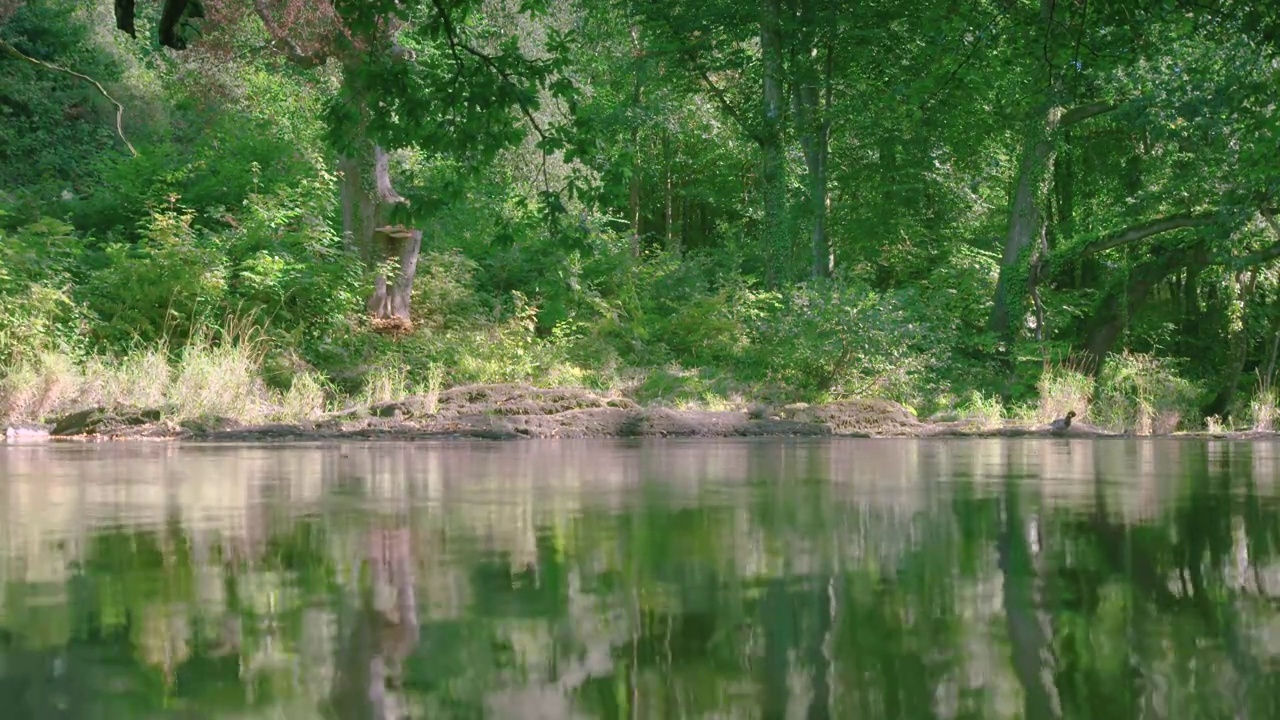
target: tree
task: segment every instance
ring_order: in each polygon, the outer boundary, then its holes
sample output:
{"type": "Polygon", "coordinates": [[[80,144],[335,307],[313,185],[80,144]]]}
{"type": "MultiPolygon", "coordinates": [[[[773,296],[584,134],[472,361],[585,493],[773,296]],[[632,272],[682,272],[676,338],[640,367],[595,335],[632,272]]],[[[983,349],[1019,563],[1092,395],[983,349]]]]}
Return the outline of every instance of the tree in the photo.
{"type": "MultiPolygon", "coordinates": [[[[179,50],[188,46],[181,29],[192,19],[208,13],[231,26],[255,18],[265,31],[269,48],[301,69],[312,70],[333,62],[341,81],[330,103],[327,120],[341,175],[342,228],[347,241],[373,271],[375,285],[366,305],[374,319],[399,327],[410,322],[410,298],[423,236],[424,211],[417,210],[432,189],[398,190],[393,179],[393,156],[400,150],[413,149],[457,155],[475,163],[489,160],[500,150],[519,142],[528,128],[544,133],[533,118],[543,87],[562,97],[572,94],[572,84],[557,80],[555,58],[537,60],[524,57],[511,36],[500,40],[484,33],[476,20],[481,4],[473,0],[421,0],[416,2],[348,0],[254,0],[250,7],[232,0],[207,8],[198,1],[165,0],[160,32],[161,43],[179,50]],[[516,109],[529,124],[522,127],[517,120],[516,109]]],[[[117,2],[117,26],[133,34],[133,2],[117,2]]],[[[542,5],[530,2],[528,9],[535,13],[542,5]]]]}

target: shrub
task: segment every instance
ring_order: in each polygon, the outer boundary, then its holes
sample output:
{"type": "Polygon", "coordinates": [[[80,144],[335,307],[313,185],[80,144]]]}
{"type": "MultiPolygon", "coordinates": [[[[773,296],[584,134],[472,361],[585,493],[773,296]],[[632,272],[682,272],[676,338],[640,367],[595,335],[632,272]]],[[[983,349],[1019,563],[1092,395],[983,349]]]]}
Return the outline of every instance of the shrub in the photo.
{"type": "Polygon", "coordinates": [[[89,306],[103,321],[94,326],[95,336],[108,348],[128,347],[137,341],[147,344],[170,338],[182,341],[201,328],[213,327],[225,314],[225,300],[228,271],[226,258],[207,234],[193,229],[191,212],[170,209],[153,212],[144,224],[144,239],[135,246],[114,241],[105,247],[105,263],[89,275],[84,294],[89,306]]]}
{"type": "Polygon", "coordinates": [[[909,312],[903,295],[881,294],[860,287],[802,286],[784,295],[773,296],[771,305],[753,325],[751,359],[771,380],[816,394],[826,393],[859,397],[879,396],[904,401],[917,401],[925,372],[937,365],[936,350],[930,346],[928,328],[909,312]]]}
{"type": "MultiPolygon", "coordinates": [[[[81,255],[82,242],[68,224],[50,218],[42,217],[13,230],[7,230],[0,224],[0,364],[11,364],[32,359],[41,354],[66,350],[78,354],[83,348],[83,337],[80,332],[86,315],[70,294],[81,255]]],[[[0,221],[4,220],[4,213],[0,210],[0,221]]]]}
{"type": "Polygon", "coordinates": [[[1093,379],[1069,363],[1047,367],[1037,383],[1039,398],[1033,418],[1036,422],[1047,422],[1063,417],[1070,411],[1074,411],[1082,420],[1090,417],[1093,391],[1093,379]]]}
{"type": "Polygon", "coordinates": [[[1144,354],[1125,352],[1109,358],[1098,379],[1092,413],[1098,423],[1115,430],[1130,430],[1138,435],[1159,434],[1175,431],[1181,423],[1194,421],[1200,393],[1194,385],[1180,376],[1171,361],[1144,354]]]}

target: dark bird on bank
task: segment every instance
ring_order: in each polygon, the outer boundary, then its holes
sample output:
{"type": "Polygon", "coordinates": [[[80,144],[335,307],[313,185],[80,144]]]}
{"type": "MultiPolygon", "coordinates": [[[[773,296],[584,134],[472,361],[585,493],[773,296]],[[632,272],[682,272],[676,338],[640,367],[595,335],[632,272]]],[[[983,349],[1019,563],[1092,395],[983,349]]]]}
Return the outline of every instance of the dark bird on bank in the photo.
{"type": "Polygon", "coordinates": [[[1065,416],[1065,417],[1054,420],[1050,425],[1050,429],[1054,431],[1064,431],[1071,427],[1072,420],[1077,414],[1073,411],[1068,411],[1065,416]]]}

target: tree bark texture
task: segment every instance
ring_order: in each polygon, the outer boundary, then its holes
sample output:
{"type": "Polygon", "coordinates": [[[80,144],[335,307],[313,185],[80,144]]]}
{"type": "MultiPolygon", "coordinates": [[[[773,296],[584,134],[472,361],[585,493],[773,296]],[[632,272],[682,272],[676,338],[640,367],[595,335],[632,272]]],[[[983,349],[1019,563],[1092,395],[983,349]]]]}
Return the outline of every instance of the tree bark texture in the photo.
{"type": "Polygon", "coordinates": [[[390,225],[386,222],[394,205],[406,202],[394,189],[390,174],[389,156],[382,148],[369,144],[364,157],[342,157],[339,162],[342,178],[340,198],[343,224],[343,236],[349,249],[357,253],[365,264],[374,272],[374,286],[365,306],[372,317],[378,320],[411,321],[411,296],[423,234],[421,229],[390,225]],[[385,270],[388,264],[395,266],[390,278],[385,270]]]}
{"type": "Polygon", "coordinates": [[[1042,111],[1030,125],[1024,137],[1018,174],[1010,205],[1010,218],[988,327],[996,335],[1007,340],[1012,336],[1012,317],[1021,303],[1015,300],[1015,277],[1026,252],[1039,233],[1043,220],[1038,200],[1048,173],[1053,146],[1052,139],[1061,115],[1060,109],[1052,106],[1042,111]]]}
{"type": "Polygon", "coordinates": [[[782,219],[785,206],[784,185],[785,161],[781,130],[784,99],[781,12],[780,0],[761,0],[761,42],[763,66],[762,105],[761,126],[757,138],[762,154],[761,178],[764,203],[764,217],[762,238],[766,263],[766,284],[773,288],[778,282],[777,269],[781,260],[789,256],[790,244],[785,237],[782,219]]]}

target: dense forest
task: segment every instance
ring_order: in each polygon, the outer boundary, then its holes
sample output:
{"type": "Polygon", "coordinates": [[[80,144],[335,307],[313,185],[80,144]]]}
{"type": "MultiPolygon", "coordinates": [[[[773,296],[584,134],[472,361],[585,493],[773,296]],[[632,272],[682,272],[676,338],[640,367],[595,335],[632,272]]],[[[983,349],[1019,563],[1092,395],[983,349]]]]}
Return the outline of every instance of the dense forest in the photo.
{"type": "Polygon", "coordinates": [[[1072,407],[1100,425],[1150,432],[1202,424],[1270,428],[1279,398],[1272,390],[1280,344],[1280,4],[1236,0],[698,0],[64,0],[0,0],[0,417],[38,419],[71,407],[115,403],[242,418],[306,418],[354,398],[388,398],[470,383],[515,382],[609,390],[646,402],[710,408],[847,397],[888,397],[924,415],[1050,416],[1072,407]]]}

